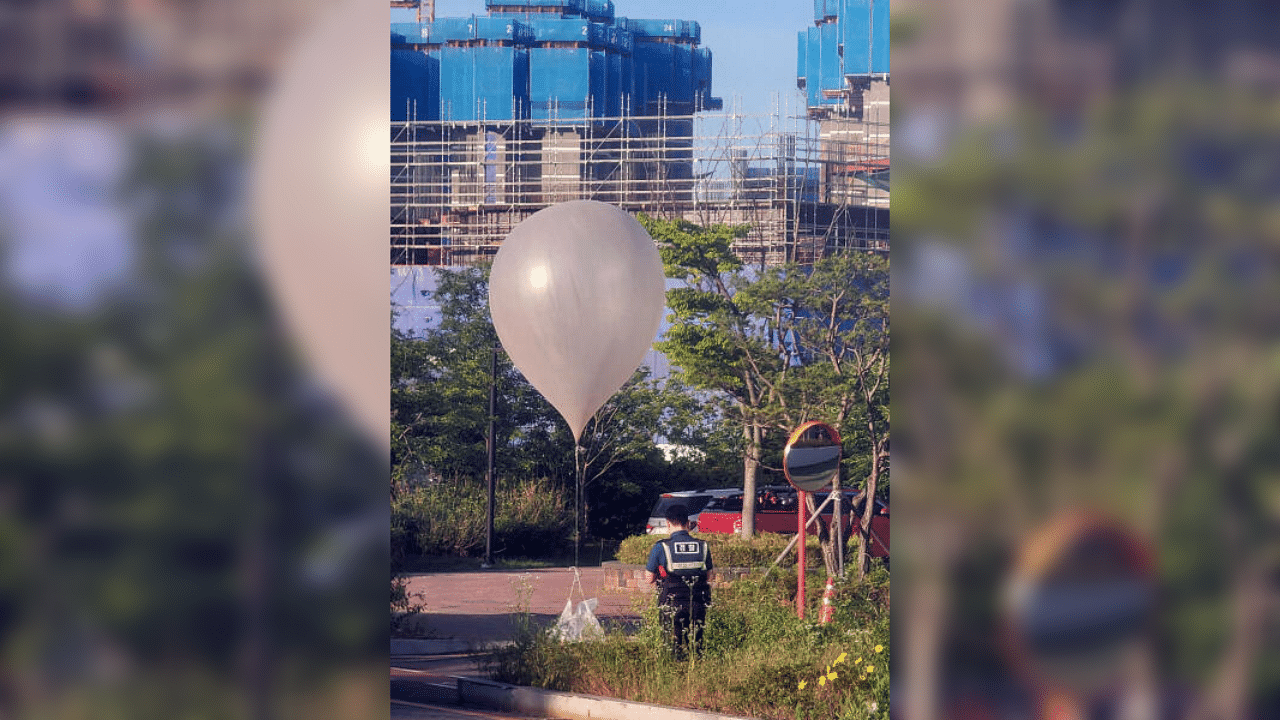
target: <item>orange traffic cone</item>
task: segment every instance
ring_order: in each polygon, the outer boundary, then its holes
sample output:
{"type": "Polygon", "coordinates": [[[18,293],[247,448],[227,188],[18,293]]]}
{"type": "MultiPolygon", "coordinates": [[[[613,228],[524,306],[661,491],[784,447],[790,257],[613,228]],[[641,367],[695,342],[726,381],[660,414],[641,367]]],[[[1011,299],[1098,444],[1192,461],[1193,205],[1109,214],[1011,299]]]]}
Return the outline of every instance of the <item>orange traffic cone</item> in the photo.
{"type": "Polygon", "coordinates": [[[832,618],[834,609],[832,604],[832,600],[834,595],[834,584],[833,577],[829,576],[827,581],[822,600],[822,606],[820,612],[820,623],[825,624],[830,622],[832,618]]]}

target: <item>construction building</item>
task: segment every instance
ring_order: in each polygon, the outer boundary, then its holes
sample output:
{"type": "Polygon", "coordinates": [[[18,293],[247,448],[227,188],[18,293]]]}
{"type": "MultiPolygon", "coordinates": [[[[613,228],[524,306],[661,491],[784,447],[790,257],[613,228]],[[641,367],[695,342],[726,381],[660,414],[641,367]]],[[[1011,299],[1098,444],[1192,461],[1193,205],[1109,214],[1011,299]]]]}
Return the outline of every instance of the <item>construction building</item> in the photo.
{"type": "Polygon", "coordinates": [[[890,0],[814,0],[815,25],[797,33],[797,87],[805,93],[808,116],[818,122],[820,183],[825,201],[845,204],[858,203],[887,210],[889,203],[890,169],[888,149],[890,145],[890,0]],[[863,148],[883,148],[883,153],[865,153],[863,148]]]}
{"type": "Polygon", "coordinates": [[[513,226],[544,206],[573,199],[595,199],[630,211],[706,223],[749,224],[753,229],[734,248],[745,260],[763,265],[812,260],[843,249],[888,249],[888,33],[886,0],[817,0],[814,27],[801,32],[803,49],[798,64],[806,100],[791,108],[778,99],[771,117],[747,117],[712,95],[712,52],[702,46],[698,22],[673,19],[637,19],[617,16],[612,0],[486,0],[487,16],[429,19],[391,25],[391,264],[404,266],[469,264],[492,256],[513,226]]]}

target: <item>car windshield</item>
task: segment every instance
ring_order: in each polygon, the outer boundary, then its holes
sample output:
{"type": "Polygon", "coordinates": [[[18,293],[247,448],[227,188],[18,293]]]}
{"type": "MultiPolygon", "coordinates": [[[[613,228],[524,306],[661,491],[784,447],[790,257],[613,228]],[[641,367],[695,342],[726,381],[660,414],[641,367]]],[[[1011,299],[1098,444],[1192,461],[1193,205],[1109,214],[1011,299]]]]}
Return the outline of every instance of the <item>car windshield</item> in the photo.
{"type": "Polygon", "coordinates": [[[707,506],[708,510],[728,512],[741,512],[743,505],[742,495],[718,498],[713,499],[707,506]]]}
{"type": "Polygon", "coordinates": [[[796,492],[790,488],[766,487],[759,491],[757,497],[757,510],[794,510],[796,499],[796,492]]]}
{"type": "MultiPolygon", "coordinates": [[[[841,491],[841,501],[847,508],[851,502],[860,501],[861,492],[847,489],[841,491]]],[[[812,494],[816,503],[821,503],[825,502],[830,494],[830,491],[819,491],[812,494]]]]}

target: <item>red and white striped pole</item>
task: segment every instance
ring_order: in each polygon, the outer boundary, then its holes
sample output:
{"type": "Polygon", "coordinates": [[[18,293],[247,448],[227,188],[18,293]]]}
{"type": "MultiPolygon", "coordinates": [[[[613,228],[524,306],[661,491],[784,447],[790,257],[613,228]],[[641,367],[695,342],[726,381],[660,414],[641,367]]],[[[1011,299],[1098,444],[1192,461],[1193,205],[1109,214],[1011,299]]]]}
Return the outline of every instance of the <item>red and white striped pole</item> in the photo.
{"type": "Polygon", "coordinates": [[[824,592],[820,614],[820,623],[825,624],[831,622],[834,609],[832,603],[834,595],[834,588],[833,577],[829,575],[824,592]]]}

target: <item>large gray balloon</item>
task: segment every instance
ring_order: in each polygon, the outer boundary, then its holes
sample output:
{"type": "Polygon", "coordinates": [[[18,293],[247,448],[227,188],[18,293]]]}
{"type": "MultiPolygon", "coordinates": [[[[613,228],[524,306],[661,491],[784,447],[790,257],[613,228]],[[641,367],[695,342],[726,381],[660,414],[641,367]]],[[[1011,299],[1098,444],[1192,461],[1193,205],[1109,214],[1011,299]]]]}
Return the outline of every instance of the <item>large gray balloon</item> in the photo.
{"type": "Polygon", "coordinates": [[[370,23],[367,0],[343,0],[322,5],[282,59],[271,94],[263,99],[253,177],[257,248],[268,274],[274,299],[305,358],[319,377],[354,414],[366,437],[385,452],[390,449],[386,363],[391,348],[385,321],[388,307],[386,238],[390,157],[386,30],[377,22],[370,23]]]}
{"type": "Polygon", "coordinates": [[[490,279],[490,307],[495,329],[506,352],[526,378],[564,417],[577,441],[591,416],[635,371],[654,341],[664,309],[665,281],[660,257],[653,240],[636,220],[617,207],[594,201],[570,201],[541,210],[517,225],[504,241],[495,258],[490,279]]]}

